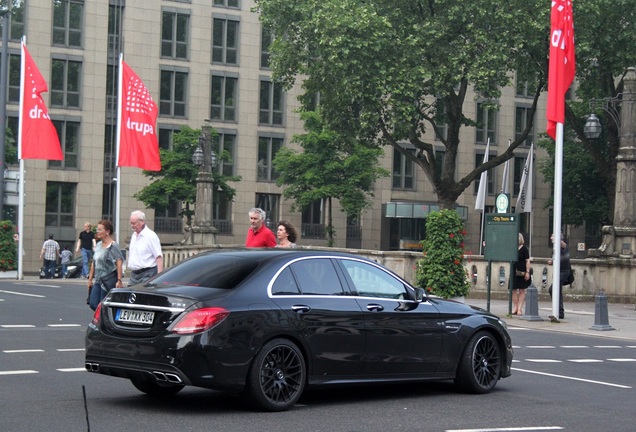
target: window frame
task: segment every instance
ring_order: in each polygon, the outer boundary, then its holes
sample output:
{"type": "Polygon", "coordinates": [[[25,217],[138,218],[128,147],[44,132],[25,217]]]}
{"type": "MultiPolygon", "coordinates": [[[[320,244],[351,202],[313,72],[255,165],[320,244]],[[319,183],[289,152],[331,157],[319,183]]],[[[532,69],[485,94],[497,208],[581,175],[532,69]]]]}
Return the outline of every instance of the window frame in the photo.
{"type": "Polygon", "coordinates": [[[277,152],[284,147],[285,143],[284,135],[276,134],[260,134],[258,138],[257,165],[257,176],[256,181],[259,182],[274,183],[279,176],[276,172],[273,166],[273,160],[277,152]],[[261,146],[266,144],[265,154],[264,155],[261,146]],[[264,161],[261,165],[261,155],[266,156],[264,161]],[[278,148],[274,148],[274,141],[278,144],[278,148]]]}
{"type": "Polygon", "coordinates": [[[188,96],[189,74],[188,68],[161,66],[160,75],[160,90],[159,115],[164,117],[183,118],[187,118],[188,112],[188,96]],[[177,91],[178,87],[182,87],[182,94],[177,95],[177,91]],[[164,77],[169,75],[169,82],[164,81],[164,77]],[[178,107],[183,110],[178,113],[176,112],[178,107]],[[177,78],[182,79],[182,83],[177,82],[177,78]],[[166,99],[166,91],[170,93],[166,99]]]}
{"type": "Polygon", "coordinates": [[[284,126],[285,122],[285,99],[286,93],[283,88],[282,84],[272,81],[270,77],[261,77],[259,85],[259,111],[258,124],[270,126],[284,126]]]}
{"type": "Polygon", "coordinates": [[[232,73],[212,72],[210,80],[210,119],[214,121],[238,123],[238,105],[239,85],[238,74],[232,73]],[[215,80],[221,80],[218,97],[219,103],[215,104],[215,80]],[[228,95],[228,82],[233,83],[233,90],[231,95],[228,95]],[[215,116],[214,110],[219,112],[219,116],[215,116]],[[233,101],[233,105],[229,105],[227,101],[233,101]],[[231,112],[231,116],[226,115],[231,112]]]}
{"type": "Polygon", "coordinates": [[[213,14],[212,19],[212,29],[211,58],[212,64],[220,64],[230,66],[239,66],[240,52],[240,43],[241,21],[239,16],[218,14],[213,14]],[[230,46],[228,41],[233,39],[234,43],[230,46]],[[221,29],[216,26],[221,24],[221,29]]]}
{"type": "Polygon", "coordinates": [[[83,48],[84,24],[85,9],[84,6],[84,0],[59,0],[61,6],[57,7],[53,4],[53,10],[51,23],[52,29],[51,28],[52,46],[59,46],[69,48],[83,48]],[[72,20],[79,15],[81,22],[75,26],[72,26],[72,20]],[[56,16],[63,6],[63,16],[56,16]],[[79,14],[71,8],[80,7],[79,14]],[[59,20],[64,20],[63,26],[57,25],[59,20]],[[59,39],[62,32],[64,41],[62,43],[59,39]],[[80,40],[76,43],[71,42],[76,39],[80,40]]]}
{"type": "Polygon", "coordinates": [[[61,160],[48,160],[48,169],[80,169],[80,155],[81,139],[82,135],[81,130],[81,118],[74,117],[60,116],[62,117],[50,118],[57,132],[64,158],[61,160]],[[69,142],[74,145],[73,151],[69,151],[69,142]],[[69,130],[69,125],[73,126],[74,130],[69,130]],[[74,135],[70,136],[71,132],[74,135]],[[72,161],[75,161],[74,165],[72,161]]]}
{"type": "Polygon", "coordinates": [[[54,55],[51,60],[50,102],[51,107],[71,109],[81,109],[82,93],[81,95],[82,84],[83,64],[82,59],[74,56],[62,56],[54,55]],[[62,77],[57,76],[59,69],[58,64],[62,65],[62,77]],[[74,97],[77,99],[77,103],[73,104],[68,101],[74,97]],[[76,71],[71,71],[71,65],[76,65],[76,71]],[[61,89],[57,87],[58,83],[62,85],[61,89]],[[73,74],[75,76],[72,80],[73,74]]]}
{"type": "Polygon", "coordinates": [[[180,60],[189,60],[189,56],[191,40],[190,34],[191,20],[190,12],[185,10],[170,8],[163,8],[161,22],[161,58],[180,60]],[[164,32],[166,28],[166,19],[169,18],[171,27],[171,32],[170,39],[164,38],[164,32]],[[183,25],[185,40],[179,41],[180,30],[183,25]],[[185,18],[185,23],[180,24],[180,19],[185,18]],[[170,54],[166,53],[169,47],[170,54]],[[185,51],[181,56],[180,51],[185,51]]]}

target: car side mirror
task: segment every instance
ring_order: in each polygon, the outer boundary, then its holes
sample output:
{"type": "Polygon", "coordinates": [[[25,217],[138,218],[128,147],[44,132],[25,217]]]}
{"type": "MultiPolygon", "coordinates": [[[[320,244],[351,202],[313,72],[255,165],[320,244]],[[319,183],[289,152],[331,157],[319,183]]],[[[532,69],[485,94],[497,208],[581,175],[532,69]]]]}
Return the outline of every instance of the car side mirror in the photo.
{"type": "Polygon", "coordinates": [[[424,297],[424,289],[420,288],[414,288],[415,292],[415,301],[419,302],[423,302],[422,301],[424,297]]]}

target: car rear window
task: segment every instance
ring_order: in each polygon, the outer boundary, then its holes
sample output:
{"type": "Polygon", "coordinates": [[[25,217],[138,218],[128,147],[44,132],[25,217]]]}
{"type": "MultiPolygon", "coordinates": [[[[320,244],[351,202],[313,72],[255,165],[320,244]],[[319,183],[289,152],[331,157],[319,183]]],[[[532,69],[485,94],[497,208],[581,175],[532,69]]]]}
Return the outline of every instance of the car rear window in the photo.
{"type": "Polygon", "coordinates": [[[164,285],[184,285],[226,289],[231,289],[237,286],[251,274],[258,266],[258,262],[251,259],[240,258],[235,256],[221,256],[213,254],[210,255],[197,257],[184,261],[160,274],[159,276],[152,280],[152,283],[159,286],[164,285]]]}

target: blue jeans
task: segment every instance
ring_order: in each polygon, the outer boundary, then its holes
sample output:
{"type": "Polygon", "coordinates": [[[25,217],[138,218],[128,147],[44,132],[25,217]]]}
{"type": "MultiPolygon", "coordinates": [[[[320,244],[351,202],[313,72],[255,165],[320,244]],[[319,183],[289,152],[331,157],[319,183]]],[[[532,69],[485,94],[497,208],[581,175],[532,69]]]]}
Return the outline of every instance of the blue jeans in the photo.
{"type": "Polygon", "coordinates": [[[84,277],[88,276],[89,272],[89,263],[93,256],[93,251],[94,250],[81,248],[82,260],[83,258],[82,276],[84,277]]]}
{"type": "Polygon", "coordinates": [[[56,260],[49,260],[45,259],[44,262],[45,274],[45,278],[47,279],[54,278],[55,274],[56,260]]]}

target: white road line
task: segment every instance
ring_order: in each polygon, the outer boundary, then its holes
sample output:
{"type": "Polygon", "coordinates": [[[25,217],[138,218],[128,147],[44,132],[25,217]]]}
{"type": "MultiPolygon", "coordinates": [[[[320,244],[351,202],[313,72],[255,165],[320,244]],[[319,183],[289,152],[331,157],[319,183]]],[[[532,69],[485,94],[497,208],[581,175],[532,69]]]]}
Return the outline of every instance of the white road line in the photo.
{"type": "Polygon", "coordinates": [[[539,349],[552,349],[556,347],[554,346],[541,345],[538,345],[534,346],[526,346],[526,348],[539,349]]]}
{"type": "Polygon", "coordinates": [[[40,372],[33,370],[15,370],[13,371],[0,371],[0,375],[10,375],[29,374],[36,374],[40,372]]]}
{"type": "Polygon", "coordinates": [[[446,430],[446,432],[504,432],[511,431],[509,432],[520,431],[534,431],[557,430],[561,430],[565,428],[557,426],[538,426],[536,427],[517,427],[495,428],[467,429],[456,429],[446,430]]]}
{"type": "Polygon", "coordinates": [[[86,372],[86,369],[84,368],[63,368],[61,369],[57,369],[57,371],[64,372],[86,372]]]}
{"type": "Polygon", "coordinates": [[[622,348],[622,346],[614,345],[604,345],[606,346],[600,345],[596,345],[598,346],[594,346],[594,348],[611,349],[618,349],[622,348]]]}
{"type": "Polygon", "coordinates": [[[525,360],[529,362],[540,363],[560,363],[563,361],[551,359],[527,359],[525,360]]]}
{"type": "Polygon", "coordinates": [[[26,349],[22,350],[4,350],[3,353],[11,354],[18,353],[29,353],[40,352],[44,352],[44,350],[40,349],[26,349]]]}
{"type": "Polygon", "coordinates": [[[48,324],[47,327],[82,327],[82,325],[80,324],[48,324]]]}
{"type": "Polygon", "coordinates": [[[31,294],[16,292],[10,291],[0,290],[0,293],[2,293],[18,295],[30,297],[43,298],[47,297],[46,296],[42,295],[31,294]]]}
{"type": "Polygon", "coordinates": [[[563,346],[560,346],[560,348],[571,349],[585,348],[589,348],[589,346],[583,345],[567,345],[563,346]]]}
{"type": "Polygon", "coordinates": [[[609,360],[607,361],[620,362],[636,362],[636,359],[632,358],[611,358],[606,360],[609,360]]]}
{"type": "Polygon", "coordinates": [[[603,361],[604,360],[594,359],[570,359],[569,362],[580,363],[602,363],[603,361]]]}
{"type": "Polygon", "coordinates": [[[0,325],[0,328],[33,328],[36,326],[32,325],[0,325]]]}
{"type": "Polygon", "coordinates": [[[85,351],[85,349],[83,348],[76,348],[72,349],[58,349],[55,351],[62,352],[70,352],[85,351]]]}
{"type": "Polygon", "coordinates": [[[589,383],[602,385],[626,389],[630,389],[633,387],[628,386],[599,381],[585,379],[554,374],[528,370],[516,368],[511,368],[515,371],[541,375],[546,376],[560,378],[577,381],[585,382],[589,383]]]}

